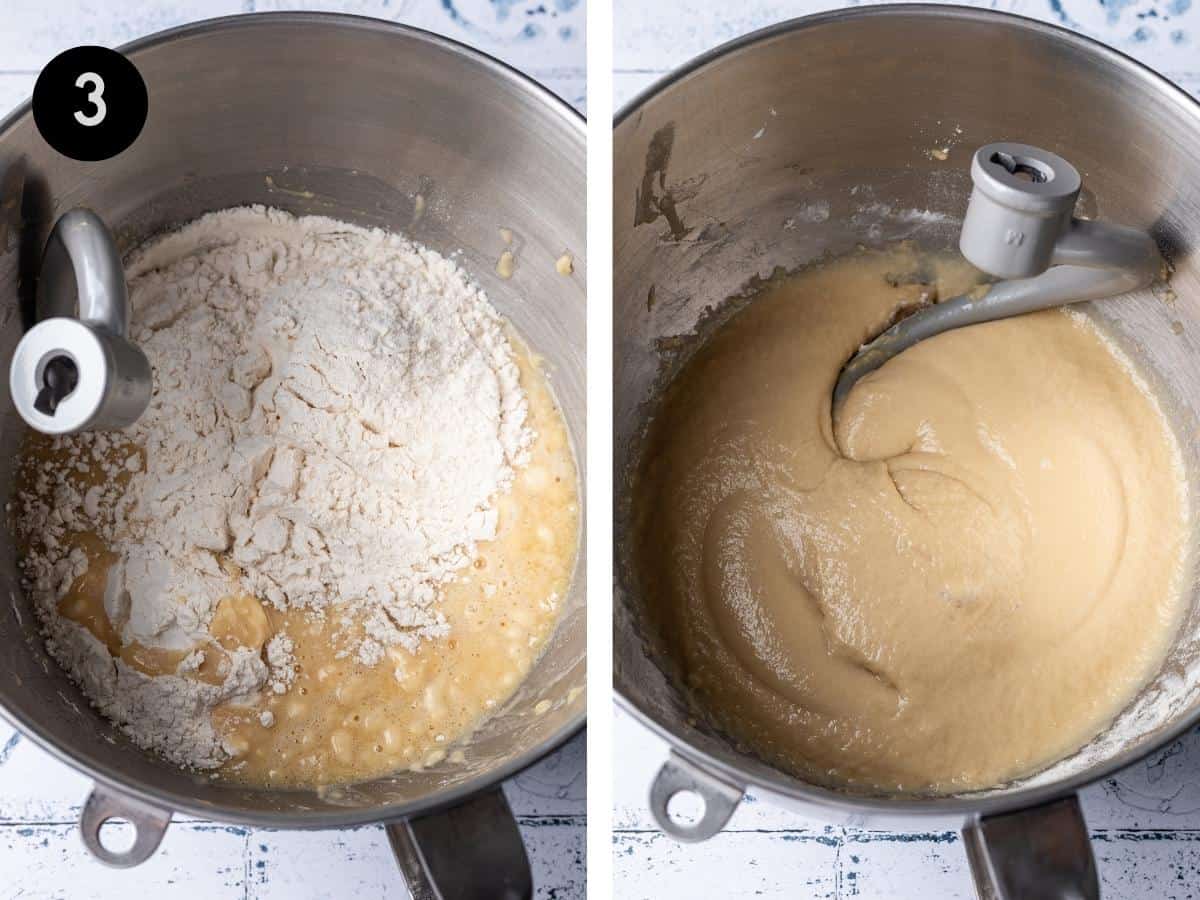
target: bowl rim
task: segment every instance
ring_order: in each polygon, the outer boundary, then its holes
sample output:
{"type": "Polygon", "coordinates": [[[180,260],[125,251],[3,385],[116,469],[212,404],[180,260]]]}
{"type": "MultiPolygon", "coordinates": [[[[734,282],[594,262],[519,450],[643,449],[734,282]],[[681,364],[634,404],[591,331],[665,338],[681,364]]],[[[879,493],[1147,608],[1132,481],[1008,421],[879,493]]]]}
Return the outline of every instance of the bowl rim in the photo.
{"type": "Polygon", "coordinates": [[[713,47],[686,61],[635,93],[614,115],[614,129],[636,114],[650,100],[709,65],[737,52],[791,33],[861,18],[916,17],[947,18],[988,23],[1037,32],[1101,57],[1155,85],[1185,110],[1200,116],[1200,102],[1168,78],[1124,52],[1077,31],[1018,13],[970,6],[954,3],[873,3],[825,11],[788,19],[754,30],[713,47]]]}
{"type": "MultiPolygon", "coordinates": [[[[614,693],[616,705],[690,762],[748,793],[757,789],[783,799],[845,815],[892,817],[959,817],[966,819],[1023,809],[1067,796],[1161,750],[1200,723],[1200,705],[1166,729],[1146,748],[1130,748],[1059,780],[1004,791],[1004,784],[971,794],[940,796],[900,795],[885,797],[842,792],[791,776],[756,757],[749,757],[757,770],[752,778],[744,768],[701,749],[693,739],[658,721],[651,709],[627,694],[614,670],[614,693]]],[[[901,3],[864,5],[789,19],[748,33],[698,55],[636,94],[614,115],[614,133],[653,99],[700,71],[729,57],[792,34],[859,19],[940,18],[987,24],[1039,35],[1101,58],[1127,74],[1152,86],[1156,93],[1170,99],[1182,114],[1200,122],[1200,102],[1162,75],[1123,52],[1080,33],[1023,15],[955,4],[901,3]]]]}
{"type": "MultiPolygon", "coordinates": [[[[344,810],[333,808],[275,813],[231,809],[219,803],[199,802],[192,796],[169,789],[148,789],[87,752],[59,745],[33,720],[0,706],[0,717],[57,760],[90,777],[118,797],[132,798],[162,810],[239,825],[297,829],[333,828],[402,821],[410,817],[446,809],[513,776],[557,750],[583,730],[586,723],[586,702],[584,709],[570,717],[555,733],[500,765],[456,785],[407,803],[382,803],[375,806],[344,810]]],[[[435,32],[386,20],[341,13],[285,11],[237,14],[198,20],[144,36],[115,48],[126,56],[184,39],[230,31],[284,24],[374,32],[431,44],[480,68],[483,74],[509,83],[515,89],[532,96],[573,131],[586,148],[586,119],[581,113],[537,81],[490,54],[435,32]]],[[[31,99],[27,99],[0,121],[0,139],[31,114],[31,99]]],[[[251,789],[271,794],[303,793],[299,791],[251,789]]],[[[581,507],[586,502],[581,490],[581,507]]]]}

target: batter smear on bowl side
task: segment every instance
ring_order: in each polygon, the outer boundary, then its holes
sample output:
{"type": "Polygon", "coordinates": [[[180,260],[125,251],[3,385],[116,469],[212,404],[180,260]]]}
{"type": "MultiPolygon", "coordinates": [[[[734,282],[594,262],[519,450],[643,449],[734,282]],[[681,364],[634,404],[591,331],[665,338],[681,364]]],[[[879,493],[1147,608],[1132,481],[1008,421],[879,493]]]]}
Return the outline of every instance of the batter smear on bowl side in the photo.
{"type": "Polygon", "coordinates": [[[830,395],[841,367],[857,348],[914,305],[971,291],[979,275],[961,261],[919,255],[904,247],[860,252],[769,283],[698,349],[667,389],[648,431],[635,495],[635,568],[650,612],[698,707],[729,735],[773,763],[823,783],[902,792],[950,792],[986,788],[1033,772],[1077,750],[1106,727],[1160,668],[1185,609],[1183,590],[1189,547],[1189,500],[1179,446],[1155,398],[1128,360],[1079,311],[1055,310],[949,331],[907,350],[856,384],[834,423],[830,395]]]}
{"type": "Polygon", "coordinates": [[[133,338],[154,368],[155,395],[147,412],[126,432],[28,439],[20,468],[12,522],[24,550],[21,565],[51,652],[100,710],[139,744],[179,764],[250,784],[308,786],[356,780],[435,762],[516,689],[551,632],[572,573],[577,540],[577,478],[566,429],[541,370],[482,294],[453,262],[398,235],[256,207],[214,212],[141,248],[128,260],[133,338]]]}

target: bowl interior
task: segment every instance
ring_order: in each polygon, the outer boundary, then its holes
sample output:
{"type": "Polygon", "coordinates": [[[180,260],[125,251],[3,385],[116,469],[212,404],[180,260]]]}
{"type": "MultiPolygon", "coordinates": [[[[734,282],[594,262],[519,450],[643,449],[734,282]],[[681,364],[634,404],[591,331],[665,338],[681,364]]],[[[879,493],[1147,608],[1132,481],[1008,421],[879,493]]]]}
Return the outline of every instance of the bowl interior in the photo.
{"type": "Polygon", "coordinates": [[[1177,430],[1193,480],[1200,467],[1195,437],[1200,406],[1200,269],[1194,251],[1200,232],[1200,107],[1176,88],[1129,60],[1086,39],[1020,18],[951,7],[899,6],[820,15],[770,29],[718,50],[638,100],[618,117],[614,151],[614,336],[617,581],[614,679],[618,692],[635,713],[717,771],[786,797],[860,810],[950,811],[1025,804],[1111,771],[1185,728],[1200,715],[1200,605],[1195,601],[1162,673],[1107,732],[1078,754],[1023,782],[963,798],[903,798],[856,795],[815,787],[769,767],[696,720],[676,687],[672,665],[643,619],[634,579],[624,564],[631,477],[643,429],[659,391],[733,297],[778,269],[793,270],[824,255],[907,239],[931,250],[954,248],[970,189],[969,162],[976,147],[1002,139],[1041,146],[1069,159],[1084,175],[1079,214],[1151,230],[1174,266],[1173,295],[1149,291],[1086,307],[1152,379],[1177,430]]]}
{"type": "MultiPolygon", "coordinates": [[[[75,163],[54,153],[41,139],[26,108],[0,128],[0,212],[0,283],[4,297],[0,347],[7,360],[22,332],[42,245],[56,215],[76,205],[90,206],[114,228],[123,249],[213,209],[256,203],[396,230],[458,261],[543,359],[575,448],[584,447],[585,157],[582,121],[556,99],[494,61],[422,32],[351,17],[286,14],[219,20],[152,37],[126,49],[148,84],[151,111],[141,138],[126,153],[102,164],[75,163]],[[500,228],[512,230],[519,260],[511,280],[495,275],[496,260],[505,247],[500,228]],[[554,263],[565,251],[574,257],[574,275],[557,274],[554,263]]],[[[344,824],[403,814],[452,800],[527,764],[571,734],[583,721],[586,648],[582,550],[561,622],[533,672],[509,705],[485,724],[463,748],[467,761],[326,790],[271,792],[223,786],[189,775],[139,750],[95,711],[44,651],[34,617],[19,587],[12,543],[0,546],[0,581],[10,601],[0,608],[0,635],[7,662],[0,676],[0,707],[40,743],[97,777],[155,802],[206,817],[281,825],[344,824]],[[541,700],[551,701],[549,711],[533,712],[541,700]]],[[[24,430],[4,387],[0,400],[1,484],[11,485],[12,455],[24,430]]]]}

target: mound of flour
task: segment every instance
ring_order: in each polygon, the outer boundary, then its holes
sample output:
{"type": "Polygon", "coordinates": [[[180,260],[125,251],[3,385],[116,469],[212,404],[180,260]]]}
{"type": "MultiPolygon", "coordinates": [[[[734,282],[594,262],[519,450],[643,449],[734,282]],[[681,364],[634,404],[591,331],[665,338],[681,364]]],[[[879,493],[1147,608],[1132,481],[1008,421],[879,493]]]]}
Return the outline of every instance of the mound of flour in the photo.
{"type": "Polygon", "coordinates": [[[128,262],[134,338],[154,368],[155,393],[148,411],[124,435],[138,451],[114,460],[115,441],[100,433],[58,440],[72,464],[41,472],[34,489],[18,499],[18,526],[36,545],[24,562],[29,587],[43,616],[50,649],[98,705],[140,742],[187,766],[212,767],[225,759],[207,712],[218,702],[252,695],[268,682],[278,691],[291,683],[291,654],[276,644],[260,655],[238,650],[220,686],[176,675],[148,678],[116,659],[88,631],[57,614],[56,604],[87,566],[87,557],[66,540],[73,532],[95,532],[121,557],[109,573],[104,608],[123,642],[179,650],[202,643],[219,600],[246,591],[277,606],[366,624],[343,648],[370,666],[393,644],[411,649],[448,631],[438,606],[439,587],[472,558],[476,543],[496,537],[497,517],[492,500],[509,486],[533,439],[517,366],[501,318],[452,261],[401,237],[318,217],[297,217],[256,206],[215,212],[138,250],[128,262]],[[100,460],[111,478],[89,489],[72,472],[100,460]],[[113,479],[123,468],[130,478],[122,491],[113,479]]]}

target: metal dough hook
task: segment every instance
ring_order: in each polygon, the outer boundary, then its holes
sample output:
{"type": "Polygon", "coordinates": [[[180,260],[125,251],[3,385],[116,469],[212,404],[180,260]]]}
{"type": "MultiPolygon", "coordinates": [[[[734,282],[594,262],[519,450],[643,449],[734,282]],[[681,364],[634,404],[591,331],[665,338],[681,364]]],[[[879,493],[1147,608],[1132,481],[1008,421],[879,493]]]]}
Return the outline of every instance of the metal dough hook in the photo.
{"type": "Polygon", "coordinates": [[[993,284],[984,296],[963,295],[932,306],[903,319],[859,350],[843,368],[833,392],[833,410],[837,411],[857,381],[909,347],[946,330],[1054,307],[1118,295],[1149,286],[1163,265],[1151,236],[1133,228],[1072,218],[1072,214],[1081,186],[1081,176],[1065,159],[1039,148],[1015,143],[992,143],[976,151],[970,168],[974,185],[960,235],[960,250],[967,260],[986,273],[1006,280],[993,284]]]}
{"type": "Polygon", "coordinates": [[[124,428],[137,420],[149,404],[152,387],[151,367],[143,352],[128,340],[129,301],[122,263],[114,241],[103,221],[90,210],[74,209],[61,216],[52,230],[43,255],[36,300],[37,323],[19,341],[10,366],[10,391],[18,413],[34,430],[53,435],[124,428]]]}

